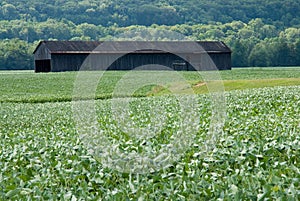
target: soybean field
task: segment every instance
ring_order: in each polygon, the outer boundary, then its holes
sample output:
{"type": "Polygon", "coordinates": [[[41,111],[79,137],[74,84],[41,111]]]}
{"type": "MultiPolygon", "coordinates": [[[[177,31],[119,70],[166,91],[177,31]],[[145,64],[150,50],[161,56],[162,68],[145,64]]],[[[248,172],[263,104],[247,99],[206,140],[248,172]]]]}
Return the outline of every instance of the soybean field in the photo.
{"type": "MultiPolygon", "coordinates": [[[[125,93],[119,97],[113,97],[117,84],[129,72],[123,71],[105,71],[97,86],[93,99],[74,100],[74,88],[78,72],[69,72],[37,74],[31,71],[0,71],[0,200],[183,200],[300,200],[300,67],[283,67],[281,68],[242,68],[219,72],[223,88],[222,105],[216,105],[205,80],[198,72],[177,72],[192,87],[188,90],[179,82],[172,83],[168,86],[178,86],[177,94],[166,86],[152,85],[142,86],[133,93],[125,93]],[[81,106],[91,110],[82,115],[76,106],[81,106]],[[127,105],[118,107],[117,103],[123,103],[125,100],[127,105]]],[[[137,79],[150,76],[154,77],[162,72],[136,71],[134,75],[137,79]]],[[[85,72],[88,76],[94,72],[85,72]]]]}

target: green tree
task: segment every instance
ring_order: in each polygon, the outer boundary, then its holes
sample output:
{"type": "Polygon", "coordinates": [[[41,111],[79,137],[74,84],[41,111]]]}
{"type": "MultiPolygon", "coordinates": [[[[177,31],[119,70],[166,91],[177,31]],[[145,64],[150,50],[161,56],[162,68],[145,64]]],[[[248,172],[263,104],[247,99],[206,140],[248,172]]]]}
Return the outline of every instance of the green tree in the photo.
{"type": "Polygon", "coordinates": [[[97,40],[103,37],[107,34],[105,28],[101,26],[97,26],[93,24],[84,23],[77,26],[76,27],[75,35],[78,37],[83,37],[90,38],[90,40],[97,40]]]}
{"type": "Polygon", "coordinates": [[[73,26],[72,23],[68,24],[63,21],[58,21],[53,19],[49,19],[46,21],[38,24],[37,29],[37,33],[39,38],[42,39],[50,39],[67,40],[73,37],[73,33],[72,31],[74,27],[75,29],[75,24],[73,28],[73,26]]]}
{"type": "Polygon", "coordinates": [[[271,53],[271,60],[273,61],[273,65],[276,66],[288,66],[293,64],[291,53],[292,52],[289,45],[288,44],[285,40],[279,38],[275,38],[271,41],[270,42],[269,50],[271,53]]]}
{"type": "Polygon", "coordinates": [[[280,32],[280,38],[284,38],[282,39],[287,40],[287,42],[291,43],[295,43],[300,37],[300,28],[297,28],[291,27],[284,30],[285,31],[280,32]]]}
{"type": "Polygon", "coordinates": [[[295,62],[295,66],[300,66],[300,39],[298,39],[294,44],[293,58],[295,62]]]}
{"type": "Polygon", "coordinates": [[[265,41],[262,41],[254,46],[250,53],[249,57],[248,58],[248,64],[251,66],[269,66],[273,63],[272,62],[270,58],[270,54],[268,48],[268,47],[265,41]]]}
{"type": "Polygon", "coordinates": [[[17,39],[14,39],[10,40],[6,40],[0,41],[0,55],[1,53],[0,60],[0,69],[2,70],[6,69],[11,70],[18,70],[33,69],[33,58],[32,53],[33,49],[33,45],[28,44],[26,41],[24,41],[17,39]]]}
{"type": "Polygon", "coordinates": [[[248,56],[249,49],[246,43],[240,40],[236,40],[231,47],[232,51],[232,65],[238,67],[243,67],[248,66],[248,56]]]}
{"type": "Polygon", "coordinates": [[[11,4],[4,4],[2,7],[2,17],[3,15],[4,19],[9,20],[17,19],[19,17],[18,14],[18,13],[15,6],[11,4]]]}

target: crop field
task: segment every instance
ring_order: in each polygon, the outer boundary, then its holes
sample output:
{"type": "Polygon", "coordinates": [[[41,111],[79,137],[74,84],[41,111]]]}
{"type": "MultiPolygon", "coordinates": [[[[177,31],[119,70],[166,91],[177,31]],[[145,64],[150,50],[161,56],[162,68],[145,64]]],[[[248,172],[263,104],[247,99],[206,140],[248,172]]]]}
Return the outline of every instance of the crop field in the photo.
{"type": "MultiPolygon", "coordinates": [[[[29,71],[23,72],[0,71],[0,196],[0,200],[180,200],[300,200],[300,68],[293,68],[246,68],[219,72],[225,88],[224,96],[226,100],[224,104],[226,114],[218,122],[214,122],[214,105],[203,78],[196,72],[179,72],[192,87],[195,94],[185,93],[175,96],[166,87],[156,86],[145,86],[131,94],[127,94],[123,97],[112,99],[112,94],[118,81],[124,77],[126,72],[106,71],[97,86],[94,103],[95,119],[84,113],[83,125],[79,124],[74,109],[77,103],[83,103],[90,100],[72,100],[76,72],[38,74],[29,71]],[[182,112],[180,102],[191,99],[196,101],[196,107],[190,106],[186,112],[182,112]],[[130,98],[129,108],[119,110],[114,104],[130,98]],[[147,161],[139,160],[138,155],[147,156],[147,161]],[[218,125],[222,125],[220,129],[211,129],[211,125],[218,125]],[[97,122],[97,133],[94,129],[93,121],[97,122]],[[149,128],[154,134],[146,133],[149,128]],[[166,158],[164,152],[169,154],[166,158]]],[[[134,76],[155,76],[153,72],[136,71],[134,76]]]]}

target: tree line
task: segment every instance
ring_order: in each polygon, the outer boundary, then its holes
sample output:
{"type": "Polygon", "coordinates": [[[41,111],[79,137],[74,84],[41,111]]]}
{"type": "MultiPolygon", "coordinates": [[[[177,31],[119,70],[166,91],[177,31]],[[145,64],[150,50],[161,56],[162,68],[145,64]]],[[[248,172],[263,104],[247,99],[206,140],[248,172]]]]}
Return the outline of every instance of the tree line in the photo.
{"type": "Polygon", "coordinates": [[[232,60],[233,66],[266,66],[289,65],[300,65],[299,58],[299,52],[300,4],[299,0],[263,0],[259,1],[253,0],[217,0],[211,1],[201,0],[91,0],[4,0],[0,2],[0,69],[33,69],[33,57],[32,52],[40,40],[111,40],[125,33],[131,32],[127,39],[143,40],[146,36],[148,40],[170,40],[170,32],[163,31],[170,31],[181,34],[193,40],[223,40],[232,50],[232,60]]]}
{"type": "Polygon", "coordinates": [[[4,20],[0,21],[0,69],[33,69],[33,51],[40,40],[114,40],[117,38],[125,40],[142,40],[146,38],[148,40],[176,40],[180,39],[197,40],[220,40],[225,42],[232,50],[232,62],[233,66],[300,66],[300,27],[279,28],[272,24],[266,23],[263,19],[257,18],[245,23],[241,21],[234,21],[226,23],[194,24],[194,25],[183,24],[177,25],[160,25],[154,24],[150,26],[134,25],[124,27],[120,27],[116,25],[106,27],[99,25],[84,23],[78,25],[68,20],[61,20],[49,19],[44,22],[17,20],[4,20]]]}
{"type": "Polygon", "coordinates": [[[151,26],[152,24],[165,25],[187,24],[191,25],[198,24],[207,24],[211,22],[215,22],[228,23],[234,21],[239,21],[248,22],[252,19],[259,18],[265,19],[267,23],[272,23],[278,26],[294,26],[300,24],[300,4],[299,0],[228,0],[215,0],[211,1],[205,0],[133,0],[37,0],[4,0],[0,2],[0,20],[18,20],[25,19],[39,22],[43,22],[50,18],[58,20],[65,19],[78,25],[84,23],[99,25],[106,27],[114,25],[123,26],[138,25],[151,26]]]}

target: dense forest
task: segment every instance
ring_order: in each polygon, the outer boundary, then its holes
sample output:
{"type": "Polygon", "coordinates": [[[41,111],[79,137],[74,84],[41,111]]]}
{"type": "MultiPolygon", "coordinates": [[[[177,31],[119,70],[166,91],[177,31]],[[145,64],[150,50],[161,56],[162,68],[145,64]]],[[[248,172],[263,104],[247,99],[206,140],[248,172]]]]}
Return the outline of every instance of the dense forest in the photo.
{"type": "Polygon", "coordinates": [[[141,25],[149,26],[153,24],[164,25],[189,24],[206,24],[212,22],[216,22],[227,23],[233,21],[240,21],[247,22],[252,19],[259,18],[265,19],[267,23],[277,23],[281,25],[291,26],[300,24],[300,0],[237,0],[215,0],[211,1],[205,0],[114,0],[16,0],[3,0],[1,5],[0,19],[6,20],[21,19],[25,18],[34,21],[43,22],[50,18],[59,20],[65,19],[76,24],[86,23],[95,25],[110,26],[116,24],[120,26],[141,25]]]}
{"type": "Polygon", "coordinates": [[[33,57],[32,53],[39,40],[111,40],[125,33],[130,33],[127,37],[123,35],[123,39],[148,40],[173,40],[171,32],[181,34],[192,40],[221,40],[227,43],[233,52],[233,66],[281,66],[300,65],[300,0],[264,0],[260,1],[248,0],[216,0],[212,1],[202,0],[152,0],[148,1],[124,0],[51,0],[5,0],[0,3],[0,69],[33,69],[33,57]]]}

